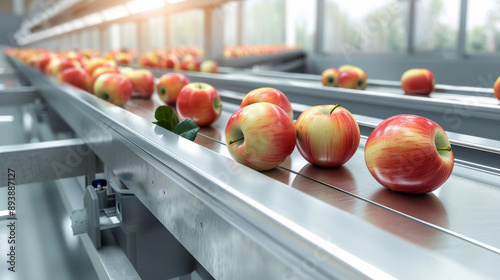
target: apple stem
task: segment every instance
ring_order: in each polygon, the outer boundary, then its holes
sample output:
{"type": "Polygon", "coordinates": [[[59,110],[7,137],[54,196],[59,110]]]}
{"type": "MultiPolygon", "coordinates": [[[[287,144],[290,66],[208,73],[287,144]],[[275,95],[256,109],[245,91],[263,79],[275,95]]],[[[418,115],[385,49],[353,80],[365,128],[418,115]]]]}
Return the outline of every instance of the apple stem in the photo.
{"type": "Polygon", "coordinates": [[[335,109],[340,106],[340,104],[336,104],[332,110],[331,109],[330,114],[332,114],[335,109]]]}
{"type": "Polygon", "coordinates": [[[446,147],[444,148],[437,148],[437,150],[444,150],[451,151],[452,150],[451,147],[446,147]]]}
{"type": "Polygon", "coordinates": [[[230,145],[236,142],[238,142],[244,140],[244,137],[240,138],[234,140],[230,140],[229,143],[230,145]]]}

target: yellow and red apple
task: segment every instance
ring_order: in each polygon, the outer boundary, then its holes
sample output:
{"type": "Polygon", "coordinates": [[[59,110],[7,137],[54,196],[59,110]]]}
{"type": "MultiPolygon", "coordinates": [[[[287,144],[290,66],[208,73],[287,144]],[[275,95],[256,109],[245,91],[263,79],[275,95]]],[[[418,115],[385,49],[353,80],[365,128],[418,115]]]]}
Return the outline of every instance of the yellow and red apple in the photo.
{"type": "Polygon", "coordinates": [[[435,83],[434,77],[432,72],[427,69],[409,69],[402,74],[401,81],[401,86],[405,94],[412,95],[416,95],[427,96],[433,91],[435,83]]]}
{"type": "Polygon", "coordinates": [[[176,107],[178,115],[182,119],[192,119],[199,127],[208,126],[215,122],[220,116],[222,110],[222,106],[219,94],[211,85],[204,83],[190,83],[182,88],[177,98],[176,107]]]}
{"type": "Polygon", "coordinates": [[[277,105],[267,102],[259,102],[242,107],[231,116],[226,126],[225,135],[227,147],[232,157],[238,162],[256,170],[262,171],[274,168],[283,162],[293,151],[295,147],[296,137],[295,127],[293,121],[285,111],[277,105]]]}
{"type": "Polygon", "coordinates": [[[454,164],[454,158],[451,148],[450,142],[446,133],[438,124],[431,120],[423,117],[412,115],[396,115],[381,122],[370,135],[365,145],[365,161],[369,171],[380,184],[387,188],[395,191],[411,193],[425,193],[430,192],[438,188],[448,179],[452,172],[454,164]]]}
{"type": "Polygon", "coordinates": [[[87,91],[90,91],[90,77],[84,69],[79,67],[72,67],[74,68],[69,68],[62,71],[59,75],[59,79],[64,82],[68,83],[74,86],[87,91]]]}
{"type": "Polygon", "coordinates": [[[337,69],[333,68],[329,68],[329,69],[324,70],[321,75],[321,81],[324,86],[335,87],[338,85],[338,80],[339,72],[337,69]]]}
{"type": "Polygon", "coordinates": [[[182,88],[191,82],[182,74],[178,73],[168,73],[161,76],[158,82],[157,87],[157,92],[161,100],[170,105],[174,105],[182,88]]]}
{"type": "Polygon", "coordinates": [[[201,72],[212,73],[218,73],[218,64],[216,61],[212,60],[206,60],[201,63],[200,70],[201,72]]]}
{"type": "Polygon", "coordinates": [[[351,112],[338,105],[324,105],[311,107],[302,112],[296,121],[295,125],[297,134],[297,146],[300,153],[308,162],[315,165],[325,167],[337,167],[343,165],[353,156],[357,149],[360,141],[360,131],[357,123],[351,112]]]}
{"type": "Polygon", "coordinates": [[[133,86],[133,90],[132,97],[143,98],[150,98],[154,92],[155,86],[155,79],[153,74],[149,70],[143,69],[135,69],[137,70],[126,71],[123,75],[130,80],[133,86]]]}
{"type": "Polygon", "coordinates": [[[494,85],[494,96],[498,99],[500,100],[500,76],[496,81],[494,85]]]}
{"type": "Polygon", "coordinates": [[[93,86],[94,94],[98,97],[118,106],[123,106],[131,97],[133,88],[132,84],[129,79],[120,74],[114,73],[105,73],[97,77],[93,86]]]}
{"type": "Polygon", "coordinates": [[[339,73],[338,78],[338,87],[352,89],[357,89],[364,90],[367,85],[367,77],[365,72],[360,68],[355,66],[349,65],[343,65],[338,69],[339,73]]]}
{"type": "Polygon", "coordinates": [[[283,109],[287,113],[292,120],[293,118],[293,110],[291,105],[288,99],[284,93],[274,88],[264,87],[262,88],[258,88],[251,91],[244,97],[240,105],[242,107],[255,103],[262,102],[268,102],[276,105],[283,109]]]}

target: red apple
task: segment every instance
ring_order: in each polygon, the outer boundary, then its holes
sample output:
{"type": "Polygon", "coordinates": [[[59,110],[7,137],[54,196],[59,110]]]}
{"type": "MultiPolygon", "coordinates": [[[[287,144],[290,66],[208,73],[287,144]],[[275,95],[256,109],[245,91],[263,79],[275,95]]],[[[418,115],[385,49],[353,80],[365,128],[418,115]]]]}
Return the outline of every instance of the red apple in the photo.
{"type": "Polygon", "coordinates": [[[191,82],[183,75],[179,73],[168,73],[161,76],[158,82],[157,87],[157,92],[161,100],[167,104],[171,105],[175,104],[177,99],[180,92],[183,87],[191,82]]]}
{"type": "Polygon", "coordinates": [[[276,105],[283,109],[289,116],[289,117],[293,119],[293,110],[291,105],[288,99],[285,94],[280,91],[276,89],[272,88],[262,87],[264,88],[259,88],[251,91],[246,95],[242,101],[240,106],[243,107],[254,103],[261,102],[268,102],[276,105]]]}
{"type": "Polygon", "coordinates": [[[119,73],[119,70],[115,67],[103,66],[95,69],[90,76],[90,87],[93,91],[94,87],[94,84],[98,77],[103,74],[108,73],[119,73]]]}
{"type": "Polygon", "coordinates": [[[360,141],[360,131],[357,122],[350,112],[338,105],[324,105],[311,107],[302,112],[295,124],[297,135],[297,146],[300,153],[307,161],[315,165],[325,167],[335,167],[343,165],[353,156],[357,149],[360,141]]]}
{"type": "Polygon", "coordinates": [[[344,88],[355,89],[359,89],[364,90],[367,85],[367,77],[365,72],[361,68],[349,65],[345,65],[338,69],[339,73],[338,80],[338,87],[344,88]]]}
{"type": "Polygon", "coordinates": [[[88,61],[86,65],[86,69],[88,74],[91,75],[93,74],[94,70],[100,67],[116,68],[116,64],[115,61],[102,58],[94,58],[89,61],[88,61]]]}
{"type": "Polygon", "coordinates": [[[114,58],[117,62],[121,64],[130,65],[132,63],[132,59],[131,57],[128,53],[120,52],[116,54],[114,58]]]}
{"type": "Polygon", "coordinates": [[[149,70],[143,69],[138,69],[125,72],[123,75],[131,81],[133,86],[133,92],[132,97],[145,98],[150,98],[154,92],[155,86],[155,79],[153,74],[149,70]]]}
{"type": "Polygon", "coordinates": [[[418,95],[427,96],[433,91],[435,82],[432,72],[426,69],[412,69],[405,71],[401,78],[401,86],[405,94],[412,95],[418,95]]]}
{"type": "Polygon", "coordinates": [[[82,89],[88,91],[90,90],[90,77],[87,73],[83,68],[75,67],[71,68],[69,68],[62,71],[59,75],[59,79],[64,82],[71,84],[74,86],[82,89]]]}
{"type": "Polygon", "coordinates": [[[157,67],[158,65],[159,59],[157,55],[155,53],[151,52],[145,52],[147,53],[143,53],[139,58],[139,65],[143,67],[157,67]]]}
{"type": "Polygon", "coordinates": [[[166,56],[161,58],[159,63],[159,67],[173,69],[177,66],[175,65],[179,65],[180,62],[177,56],[172,54],[166,56]]]}
{"type": "Polygon", "coordinates": [[[323,71],[321,77],[321,81],[324,86],[335,87],[338,85],[338,78],[339,72],[337,69],[333,68],[330,68],[323,71]]]}
{"type": "Polygon", "coordinates": [[[133,86],[129,79],[120,74],[114,73],[104,73],[97,78],[93,86],[94,94],[98,97],[118,106],[123,106],[131,97],[133,86]]]}
{"type": "Polygon", "coordinates": [[[498,99],[500,100],[500,76],[496,81],[494,85],[494,96],[498,99]]]}
{"type": "Polygon", "coordinates": [[[220,117],[222,106],[219,94],[217,92],[213,87],[205,83],[190,83],[182,88],[178,96],[176,104],[177,113],[181,119],[191,119],[199,126],[207,126],[212,124],[220,117]]]}
{"type": "Polygon", "coordinates": [[[448,137],[444,130],[436,123],[426,118],[412,115],[396,115],[385,120],[378,125],[368,138],[365,148],[365,161],[370,172],[379,183],[391,190],[410,193],[425,193],[433,191],[443,184],[451,174],[454,164],[454,158],[448,137]]]}
{"type": "Polygon", "coordinates": [[[228,149],[231,155],[236,161],[256,170],[262,171],[271,169],[282,163],[293,151],[295,147],[296,136],[295,127],[293,121],[285,111],[278,106],[274,104],[266,102],[258,102],[241,108],[234,113],[230,118],[225,129],[225,136],[228,149]]]}
{"type": "Polygon", "coordinates": [[[218,73],[218,65],[216,61],[210,60],[206,60],[201,63],[200,70],[201,72],[212,73],[218,73]]]}

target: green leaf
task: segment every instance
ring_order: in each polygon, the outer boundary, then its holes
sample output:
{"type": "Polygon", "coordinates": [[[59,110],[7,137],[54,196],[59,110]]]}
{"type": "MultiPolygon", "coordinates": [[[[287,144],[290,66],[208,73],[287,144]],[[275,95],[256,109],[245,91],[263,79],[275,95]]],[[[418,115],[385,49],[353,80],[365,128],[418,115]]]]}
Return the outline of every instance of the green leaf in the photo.
{"type": "Polygon", "coordinates": [[[155,117],[157,120],[157,122],[153,122],[153,124],[156,124],[170,131],[174,131],[175,128],[179,122],[179,121],[173,109],[167,106],[160,106],[156,109],[155,113],[155,117]]]}
{"type": "Polygon", "coordinates": [[[192,141],[194,141],[196,137],[197,133],[200,129],[200,127],[190,119],[186,119],[178,123],[178,124],[175,128],[174,132],[182,137],[183,137],[192,141]]]}

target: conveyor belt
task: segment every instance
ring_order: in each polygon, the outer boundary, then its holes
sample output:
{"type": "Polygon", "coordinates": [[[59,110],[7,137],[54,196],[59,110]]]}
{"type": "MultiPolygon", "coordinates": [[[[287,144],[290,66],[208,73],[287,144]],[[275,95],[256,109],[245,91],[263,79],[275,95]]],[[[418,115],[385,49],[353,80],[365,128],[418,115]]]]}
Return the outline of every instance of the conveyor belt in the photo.
{"type": "MultiPolygon", "coordinates": [[[[278,168],[260,173],[237,164],[230,157],[224,145],[224,129],[229,117],[238,107],[234,102],[224,101],[222,117],[212,127],[202,128],[194,144],[152,125],[154,109],[162,103],[156,96],[151,100],[132,100],[123,110],[84,92],[67,85],[60,85],[24,66],[16,64],[20,71],[30,77],[31,82],[39,88],[47,103],[66,118],[67,122],[121,180],[214,277],[222,279],[291,278],[295,276],[317,279],[337,278],[397,278],[401,279],[494,278],[500,274],[500,268],[495,264],[500,262],[499,173],[495,166],[474,166],[456,164],[453,175],[441,188],[428,195],[412,196],[387,191],[373,179],[364,165],[363,150],[367,129],[354,157],[343,168],[325,169],[311,166],[296,152],[278,168]]],[[[250,86],[267,83],[268,79],[258,82],[236,83],[227,75],[200,74],[189,74],[190,81],[211,81],[223,95],[245,94],[250,86]]],[[[297,92],[305,88],[287,82],[294,101],[310,99],[304,91],[300,99],[297,92]]],[[[499,143],[473,134],[458,136],[490,144],[499,143]]],[[[316,100],[326,102],[323,89],[312,89],[316,94],[316,100]]],[[[498,148],[486,145],[484,152],[493,157],[498,148]]],[[[367,120],[377,121],[375,111],[369,115],[358,114],[367,120]]]]}

